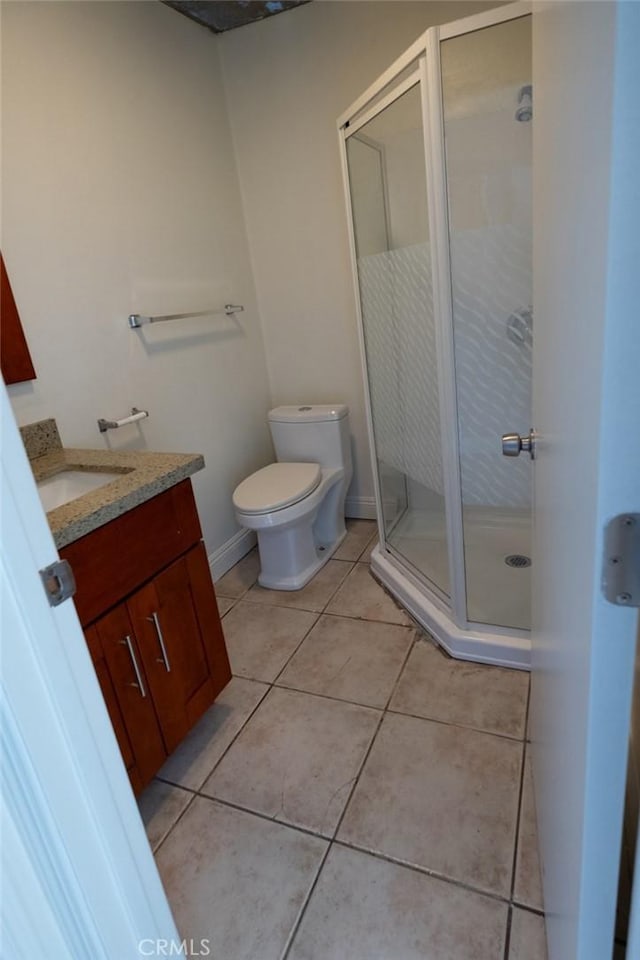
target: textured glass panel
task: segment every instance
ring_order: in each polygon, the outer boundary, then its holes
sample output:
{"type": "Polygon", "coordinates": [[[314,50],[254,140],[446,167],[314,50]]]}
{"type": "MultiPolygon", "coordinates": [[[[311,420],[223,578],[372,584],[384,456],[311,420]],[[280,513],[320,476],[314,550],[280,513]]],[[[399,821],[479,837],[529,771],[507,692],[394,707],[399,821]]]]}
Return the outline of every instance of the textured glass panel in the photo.
{"type": "Polygon", "coordinates": [[[398,98],[348,139],[347,148],[361,306],[386,543],[443,592],[449,594],[448,558],[444,506],[437,369],[424,145],[420,88],[418,84],[398,98]]]}
{"type": "Polygon", "coordinates": [[[503,458],[500,437],[507,432],[528,433],[531,423],[532,323],[532,248],[531,181],[532,121],[531,17],[524,17],[441,42],[454,324],[455,362],[468,618],[472,621],[525,629],[530,627],[530,568],[520,560],[506,562],[511,557],[531,557],[531,464],[529,457],[503,458]]]}

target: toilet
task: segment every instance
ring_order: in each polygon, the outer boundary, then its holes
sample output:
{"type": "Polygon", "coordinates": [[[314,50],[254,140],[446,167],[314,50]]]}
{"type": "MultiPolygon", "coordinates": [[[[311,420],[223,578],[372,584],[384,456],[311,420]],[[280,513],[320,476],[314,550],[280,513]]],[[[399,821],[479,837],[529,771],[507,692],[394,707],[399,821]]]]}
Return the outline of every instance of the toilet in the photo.
{"type": "Polygon", "coordinates": [[[303,587],[328,560],[346,535],[344,512],[345,498],[352,476],[348,406],[338,405],[279,406],[269,412],[268,421],[278,462],[258,470],[238,485],[232,496],[239,525],[257,532],[261,571],[257,582],[266,589],[297,590],[303,587]]]}

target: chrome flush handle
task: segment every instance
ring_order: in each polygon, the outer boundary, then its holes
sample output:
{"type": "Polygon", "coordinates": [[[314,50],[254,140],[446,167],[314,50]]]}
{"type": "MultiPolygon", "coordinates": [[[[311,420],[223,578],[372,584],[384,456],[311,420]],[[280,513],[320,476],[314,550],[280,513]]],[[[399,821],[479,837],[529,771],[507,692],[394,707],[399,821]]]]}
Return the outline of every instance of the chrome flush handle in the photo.
{"type": "Polygon", "coordinates": [[[164,641],[163,635],[159,620],[158,614],[154,611],[151,616],[146,618],[148,621],[153,623],[155,628],[162,656],[161,658],[157,658],[157,662],[163,663],[167,672],[171,670],[164,641]]]}
{"type": "Polygon", "coordinates": [[[523,451],[529,453],[531,460],[535,459],[535,434],[533,429],[530,429],[529,434],[524,436],[515,433],[502,435],[502,452],[505,457],[517,457],[523,451]]]}

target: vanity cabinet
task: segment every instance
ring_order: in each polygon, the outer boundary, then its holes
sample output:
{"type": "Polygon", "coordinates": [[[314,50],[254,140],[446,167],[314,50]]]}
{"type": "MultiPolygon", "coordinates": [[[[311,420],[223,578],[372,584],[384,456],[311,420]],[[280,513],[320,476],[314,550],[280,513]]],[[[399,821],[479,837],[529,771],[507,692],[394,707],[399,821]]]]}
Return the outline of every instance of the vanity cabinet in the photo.
{"type": "Polygon", "coordinates": [[[85,631],[89,648],[112,724],[134,791],[138,792],[148,782],[163,763],[167,755],[158,720],[145,676],[139,672],[140,653],[125,604],[120,604],[85,631]]]}
{"type": "Polygon", "coordinates": [[[159,574],[129,599],[127,608],[139,646],[142,662],[159,719],[163,739],[168,753],[172,752],[201,715],[210,706],[219,690],[216,678],[229,678],[229,668],[206,556],[203,546],[199,544],[159,574]]]}
{"type": "Polygon", "coordinates": [[[59,554],[71,563],[77,582],[76,605],[120,749],[135,792],[145,786],[230,679],[231,673],[206,554],[189,479],[63,548],[59,554]]]}

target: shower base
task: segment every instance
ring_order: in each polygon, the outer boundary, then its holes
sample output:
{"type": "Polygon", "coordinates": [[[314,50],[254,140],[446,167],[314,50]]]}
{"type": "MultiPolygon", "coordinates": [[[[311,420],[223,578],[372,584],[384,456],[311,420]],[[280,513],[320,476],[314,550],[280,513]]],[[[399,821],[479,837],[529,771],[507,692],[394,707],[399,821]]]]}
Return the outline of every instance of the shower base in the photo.
{"type": "MultiPolygon", "coordinates": [[[[530,624],[531,571],[529,566],[511,566],[506,558],[517,555],[529,558],[531,554],[531,526],[529,514],[515,511],[508,513],[491,508],[471,507],[464,510],[464,555],[467,596],[468,619],[478,623],[528,631],[530,624]]],[[[447,545],[443,511],[410,508],[404,513],[388,537],[389,544],[413,566],[444,591],[450,593],[447,545]]]]}
{"type": "Polygon", "coordinates": [[[529,670],[531,646],[528,631],[530,620],[530,567],[511,567],[504,562],[507,557],[516,554],[530,556],[530,524],[528,516],[503,518],[497,513],[481,509],[468,511],[465,517],[465,558],[469,618],[474,620],[470,628],[457,627],[440,597],[429,589],[411,568],[418,570],[448,591],[447,545],[442,516],[430,511],[408,510],[397,524],[389,538],[393,552],[376,547],[371,560],[373,572],[420,624],[454,657],[529,670]],[[406,566],[396,553],[407,559],[406,566]]]}

